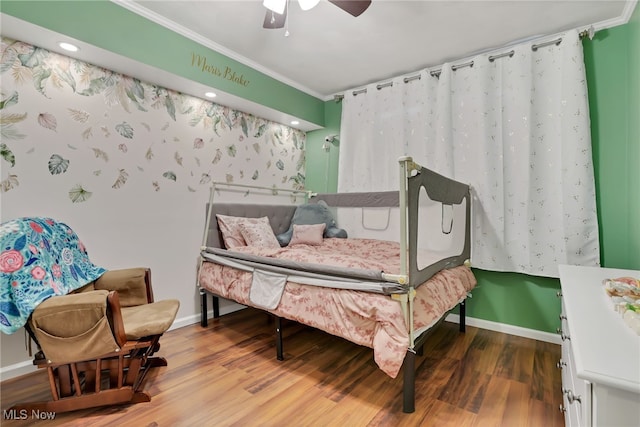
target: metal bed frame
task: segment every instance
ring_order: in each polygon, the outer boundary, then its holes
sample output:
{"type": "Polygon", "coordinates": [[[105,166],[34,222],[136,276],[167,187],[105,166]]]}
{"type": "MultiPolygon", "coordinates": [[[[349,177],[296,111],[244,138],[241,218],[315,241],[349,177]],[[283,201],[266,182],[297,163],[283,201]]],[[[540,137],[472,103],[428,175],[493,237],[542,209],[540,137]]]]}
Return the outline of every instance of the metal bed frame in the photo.
{"type": "MultiPolygon", "coordinates": [[[[449,312],[443,314],[433,326],[416,336],[413,319],[414,300],[416,293],[415,288],[442,269],[460,265],[470,265],[470,235],[471,199],[469,186],[438,174],[414,162],[409,156],[399,158],[400,188],[397,193],[397,197],[385,197],[368,200],[366,207],[394,206],[400,207],[400,274],[395,275],[387,274],[383,275],[385,280],[403,285],[407,292],[389,295],[401,304],[409,336],[409,344],[403,364],[403,412],[410,413],[415,412],[415,363],[416,355],[421,354],[422,347],[437,325],[441,323],[449,312]],[[448,257],[422,269],[418,267],[417,258],[418,243],[417,239],[419,191],[424,188],[430,199],[448,205],[465,203],[465,237],[464,248],[460,254],[448,257]]],[[[251,189],[268,190],[276,194],[281,192],[304,195],[305,201],[313,200],[324,200],[332,207],[354,207],[352,200],[365,193],[319,194],[304,190],[295,190],[227,183],[213,182],[211,189],[203,241],[201,250],[205,249],[208,242],[214,195],[219,186],[224,186],[251,189]]],[[[284,360],[283,350],[281,317],[275,316],[276,356],[278,360],[284,360]]],[[[207,327],[207,291],[198,285],[201,298],[201,326],[207,327]]],[[[466,326],[466,309],[464,298],[459,304],[459,330],[464,333],[466,326]]],[[[212,294],[213,314],[214,318],[220,317],[219,297],[212,294]]],[[[201,255],[199,268],[204,260],[201,255]]]]}

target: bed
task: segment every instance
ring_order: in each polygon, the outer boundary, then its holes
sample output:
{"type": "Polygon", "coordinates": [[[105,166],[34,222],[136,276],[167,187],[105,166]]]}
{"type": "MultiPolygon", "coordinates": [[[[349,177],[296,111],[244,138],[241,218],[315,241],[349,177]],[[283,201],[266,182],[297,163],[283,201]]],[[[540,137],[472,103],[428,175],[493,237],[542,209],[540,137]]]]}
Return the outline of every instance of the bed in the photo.
{"type": "Polygon", "coordinates": [[[477,283],[469,267],[470,249],[470,191],[467,185],[451,180],[417,164],[409,157],[400,158],[400,191],[314,195],[305,192],[303,204],[230,203],[214,201],[218,188],[212,187],[212,197],[207,206],[206,223],[200,255],[197,284],[201,297],[201,325],[207,326],[207,296],[212,294],[214,317],[219,317],[218,297],[267,311],[276,318],[276,358],[283,360],[281,319],[286,318],[337,335],[357,344],[372,348],[375,362],[384,373],[395,378],[403,368],[403,411],[409,413],[415,410],[415,357],[432,330],[454,307],[459,306],[460,330],[465,331],[465,300],[477,283]]]}

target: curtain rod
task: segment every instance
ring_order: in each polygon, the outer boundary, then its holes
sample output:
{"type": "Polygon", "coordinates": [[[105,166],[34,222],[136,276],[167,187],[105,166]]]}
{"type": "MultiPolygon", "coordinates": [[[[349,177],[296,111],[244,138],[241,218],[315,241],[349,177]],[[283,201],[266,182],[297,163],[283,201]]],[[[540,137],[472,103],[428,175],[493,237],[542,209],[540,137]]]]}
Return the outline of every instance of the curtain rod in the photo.
{"type": "MultiPolygon", "coordinates": [[[[554,45],[559,45],[562,41],[562,36],[556,39],[532,45],[531,47],[532,51],[537,51],[539,48],[554,45]]],[[[580,39],[588,38],[592,40],[595,34],[595,30],[593,26],[578,33],[580,39]]],[[[488,58],[489,62],[493,62],[497,59],[505,57],[511,57],[516,53],[513,49],[507,52],[490,56],[488,58]]],[[[451,67],[453,71],[469,66],[469,67],[473,67],[474,61],[470,61],[465,63],[453,65],[451,67]]],[[[407,83],[412,81],[421,79],[421,75],[418,74],[413,76],[404,78],[402,82],[407,83]]],[[[432,70],[428,73],[433,77],[437,77],[441,74],[442,68],[438,69],[432,70]]],[[[389,87],[393,85],[393,81],[385,83],[379,84],[375,87],[379,90],[385,87],[389,87]]],[[[367,92],[366,87],[358,90],[354,90],[352,93],[353,96],[367,92]]],[[[344,98],[344,94],[337,95],[334,95],[334,102],[340,102],[344,98]]]]}

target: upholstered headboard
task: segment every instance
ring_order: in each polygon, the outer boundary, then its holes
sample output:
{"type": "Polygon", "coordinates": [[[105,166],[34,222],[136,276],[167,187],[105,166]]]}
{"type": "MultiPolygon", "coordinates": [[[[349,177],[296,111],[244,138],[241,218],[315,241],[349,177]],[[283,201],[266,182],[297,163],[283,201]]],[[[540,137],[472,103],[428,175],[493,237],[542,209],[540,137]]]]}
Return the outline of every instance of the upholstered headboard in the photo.
{"type": "MultiPolygon", "coordinates": [[[[211,247],[224,248],[222,237],[216,217],[217,214],[241,217],[257,218],[265,216],[269,218],[270,225],[276,235],[286,232],[289,229],[291,221],[297,207],[296,205],[273,205],[255,204],[233,203],[213,203],[211,211],[206,246],[211,247]]],[[[209,211],[209,204],[207,204],[205,216],[209,211]]]]}

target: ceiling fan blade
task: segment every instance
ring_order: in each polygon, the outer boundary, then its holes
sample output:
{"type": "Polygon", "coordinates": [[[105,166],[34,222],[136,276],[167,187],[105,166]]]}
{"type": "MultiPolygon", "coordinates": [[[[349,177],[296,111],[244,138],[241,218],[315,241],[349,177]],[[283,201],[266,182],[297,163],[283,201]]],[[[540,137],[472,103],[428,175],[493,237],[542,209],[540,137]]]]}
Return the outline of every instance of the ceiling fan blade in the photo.
{"type": "Polygon", "coordinates": [[[276,29],[283,28],[285,24],[287,14],[287,10],[285,9],[283,14],[279,14],[269,10],[266,11],[264,22],[263,24],[263,28],[268,29],[276,29]]]}
{"type": "Polygon", "coordinates": [[[335,5],[355,17],[360,15],[371,5],[371,0],[327,0],[331,3],[335,5]]]}

